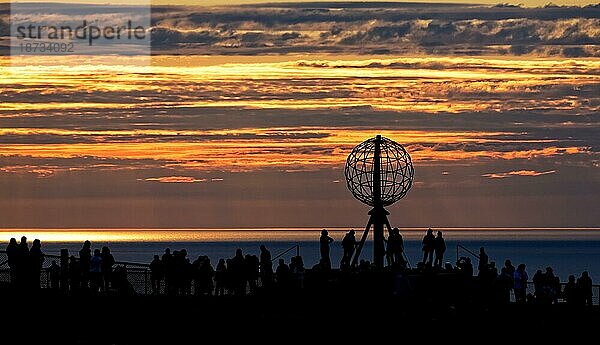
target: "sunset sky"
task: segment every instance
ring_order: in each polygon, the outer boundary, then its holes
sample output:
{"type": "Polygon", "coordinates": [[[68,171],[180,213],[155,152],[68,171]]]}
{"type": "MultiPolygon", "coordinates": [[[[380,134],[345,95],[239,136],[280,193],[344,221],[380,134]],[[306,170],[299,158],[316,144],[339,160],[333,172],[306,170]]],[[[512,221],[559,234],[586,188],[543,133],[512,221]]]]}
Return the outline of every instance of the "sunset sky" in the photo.
{"type": "MultiPolygon", "coordinates": [[[[392,226],[409,227],[595,227],[600,226],[599,114],[600,106],[600,8],[570,8],[524,9],[455,5],[444,7],[426,4],[415,6],[356,7],[308,9],[304,6],[262,5],[213,9],[156,6],[153,10],[152,65],[135,64],[136,57],[70,57],[66,58],[0,57],[0,228],[127,227],[197,228],[362,226],[369,208],[352,198],[345,185],[342,165],[353,146],[379,133],[404,145],[415,163],[415,183],[405,199],[390,207],[392,226]]],[[[9,36],[5,12],[0,12],[0,36],[9,36]]],[[[522,2],[534,6],[546,2],[522,2]]]]}

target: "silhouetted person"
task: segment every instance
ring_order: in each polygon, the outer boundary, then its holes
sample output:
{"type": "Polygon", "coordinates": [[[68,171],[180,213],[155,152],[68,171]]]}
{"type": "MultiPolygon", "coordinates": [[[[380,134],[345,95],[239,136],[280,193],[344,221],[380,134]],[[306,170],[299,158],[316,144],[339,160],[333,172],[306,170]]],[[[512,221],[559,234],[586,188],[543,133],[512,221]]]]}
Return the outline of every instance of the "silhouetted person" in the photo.
{"type": "Polygon", "coordinates": [[[331,269],[330,248],[330,244],[334,241],[333,238],[329,237],[328,235],[328,231],[324,229],[324,230],[321,231],[320,241],[320,253],[322,262],[326,265],[328,269],[331,269]]]}
{"type": "Polygon", "coordinates": [[[398,228],[393,228],[390,232],[387,241],[386,256],[388,261],[388,265],[393,266],[399,265],[404,266],[403,249],[403,239],[400,233],[398,228]]]}
{"type": "Polygon", "coordinates": [[[174,273],[173,256],[171,252],[170,248],[166,248],[164,253],[162,256],[162,262],[164,266],[165,278],[165,293],[170,295],[174,293],[175,289],[174,285],[174,273]]]}
{"type": "Polygon", "coordinates": [[[283,289],[286,289],[289,285],[290,275],[290,271],[289,266],[285,263],[284,259],[279,259],[279,263],[277,268],[276,271],[277,282],[279,287],[283,289]]]}
{"type": "Polygon", "coordinates": [[[271,285],[273,278],[273,274],[272,259],[270,251],[263,245],[260,245],[260,272],[261,282],[263,287],[268,287],[271,285]]]}
{"type": "Polygon", "coordinates": [[[438,231],[435,239],[434,244],[435,257],[434,266],[439,267],[441,268],[443,264],[443,260],[444,254],[446,250],[446,246],[444,238],[442,236],[442,232],[438,231]]]}
{"type": "Polygon", "coordinates": [[[115,260],[108,247],[104,246],[101,251],[102,263],[102,275],[104,286],[104,290],[106,291],[110,288],[110,284],[112,277],[113,265],[115,264],[115,260]]]}
{"type": "Polygon", "coordinates": [[[225,291],[226,280],[227,268],[224,259],[220,259],[217,265],[215,275],[215,295],[218,296],[223,296],[225,291]]]}
{"type": "Polygon", "coordinates": [[[526,297],[528,276],[525,270],[526,266],[525,264],[519,264],[514,274],[514,284],[515,298],[517,303],[526,303],[526,297]]]}
{"type": "Polygon", "coordinates": [[[510,292],[514,286],[514,273],[516,269],[512,264],[510,260],[506,259],[505,262],[504,267],[501,268],[501,272],[498,279],[498,285],[500,296],[501,302],[505,303],[510,303],[510,292]]]}
{"type": "Polygon", "coordinates": [[[160,259],[159,255],[154,255],[153,261],[150,264],[151,278],[152,294],[156,295],[160,294],[161,281],[164,279],[164,264],[160,259]]]}
{"type": "Polygon", "coordinates": [[[579,295],[578,287],[576,283],[576,279],[574,275],[570,275],[568,278],[568,281],[563,291],[563,295],[568,305],[578,305],[579,303],[579,299],[580,293],[579,295]]]}
{"type": "Polygon", "coordinates": [[[292,277],[293,283],[294,288],[298,289],[302,289],[304,286],[304,278],[305,270],[303,260],[301,256],[293,256],[292,259],[292,263],[294,263],[290,265],[290,272],[292,277]]]}
{"type": "Polygon", "coordinates": [[[180,252],[183,257],[182,278],[182,282],[181,293],[184,295],[190,295],[192,290],[192,283],[195,273],[194,266],[191,262],[187,256],[187,252],[184,248],[180,252]]]}
{"type": "Polygon", "coordinates": [[[473,266],[470,258],[466,257],[460,257],[456,264],[457,267],[459,271],[465,278],[472,279],[473,277],[473,266]]]}
{"type": "Polygon", "coordinates": [[[10,273],[10,284],[16,284],[17,278],[17,272],[19,261],[19,247],[15,238],[11,238],[6,248],[7,259],[7,263],[9,267],[10,273]]]}
{"type": "Polygon", "coordinates": [[[126,267],[122,266],[116,266],[113,272],[113,288],[117,290],[118,295],[123,296],[131,296],[135,295],[135,291],[133,287],[127,278],[127,271],[126,267]]]}
{"type": "Polygon", "coordinates": [[[231,259],[231,264],[227,266],[230,271],[231,275],[231,281],[233,286],[234,294],[239,296],[240,295],[245,295],[246,291],[246,287],[245,270],[244,259],[242,250],[238,248],[236,251],[236,255],[231,259]]]}
{"type": "Polygon", "coordinates": [[[214,289],[213,279],[215,272],[210,261],[209,257],[203,256],[198,268],[198,282],[196,294],[203,295],[212,295],[213,287],[214,289]]]}
{"type": "Polygon", "coordinates": [[[577,282],[578,288],[581,294],[582,299],[584,304],[591,307],[593,303],[592,299],[593,295],[592,290],[592,280],[587,271],[584,271],[581,275],[577,282]]]}
{"type": "Polygon", "coordinates": [[[506,275],[506,277],[510,279],[510,284],[511,290],[514,283],[514,273],[516,270],[516,269],[512,264],[511,260],[507,259],[508,260],[505,260],[504,270],[506,275]]]}
{"type": "Polygon", "coordinates": [[[249,289],[251,293],[255,293],[258,286],[259,266],[259,259],[255,255],[251,255],[247,254],[244,260],[244,265],[245,277],[248,282],[249,289]]]}
{"type": "Polygon", "coordinates": [[[343,255],[340,265],[340,269],[346,269],[350,267],[352,257],[354,253],[357,243],[354,230],[350,230],[344,237],[342,241],[343,255]]]}
{"type": "Polygon", "coordinates": [[[559,278],[555,276],[551,267],[547,267],[546,272],[543,277],[543,281],[544,301],[548,303],[558,303],[558,297],[560,293],[560,282],[559,278]]]}
{"type": "Polygon", "coordinates": [[[544,280],[544,275],[542,271],[543,270],[538,269],[534,275],[532,279],[532,281],[534,285],[534,294],[537,300],[538,299],[543,299],[544,291],[543,292],[544,280]]]}
{"type": "Polygon", "coordinates": [[[489,258],[485,251],[484,247],[480,247],[479,256],[479,264],[478,266],[479,276],[484,275],[488,272],[487,271],[489,267],[489,258]]]}
{"type": "Polygon", "coordinates": [[[69,275],[70,291],[73,292],[77,291],[81,286],[81,275],[80,262],[72,255],[69,260],[69,275]]]}
{"type": "Polygon", "coordinates": [[[53,289],[59,289],[60,275],[60,268],[55,260],[52,260],[50,267],[48,267],[48,273],[50,280],[50,288],[53,289]]]}
{"type": "Polygon", "coordinates": [[[94,254],[90,260],[89,271],[90,284],[92,292],[97,293],[102,285],[102,257],[100,249],[95,249],[94,254]]]}
{"type": "Polygon", "coordinates": [[[81,280],[81,288],[87,288],[88,286],[90,267],[90,261],[92,257],[91,242],[86,240],[83,245],[79,253],[80,264],[81,280]]]}
{"type": "Polygon", "coordinates": [[[35,239],[29,252],[27,267],[28,271],[28,286],[37,290],[40,286],[40,277],[41,271],[44,261],[44,255],[41,249],[41,243],[39,239],[35,239]]]}
{"type": "Polygon", "coordinates": [[[22,288],[27,286],[29,267],[29,248],[26,237],[22,235],[18,248],[18,252],[16,263],[16,277],[17,285],[22,288]]]}
{"type": "Polygon", "coordinates": [[[423,265],[431,265],[433,261],[433,256],[435,245],[435,236],[433,235],[433,231],[430,227],[427,231],[427,232],[422,241],[423,261],[422,260],[423,265]]]}

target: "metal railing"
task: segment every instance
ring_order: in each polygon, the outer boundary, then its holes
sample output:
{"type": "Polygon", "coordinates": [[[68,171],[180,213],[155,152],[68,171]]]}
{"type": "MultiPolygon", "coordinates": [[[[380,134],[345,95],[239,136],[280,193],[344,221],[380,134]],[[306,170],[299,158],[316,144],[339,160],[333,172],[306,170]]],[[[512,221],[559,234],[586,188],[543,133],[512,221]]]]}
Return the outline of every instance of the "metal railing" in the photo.
{"type": "Polygon", "coordinates": [[[460,258],[460,249],[464,250],[472,256],[478,259],[479,261],[480,257],[477,253],[476,253],[467,248],[460,244],[457,244],[456,247],[456,262],[458,262],[460,258]]]}
{"type": "Polygon", "coordinates": [[[300,247],[297,243],[296,245],[294,245],[277,255],[271,259],[271,262],[276,262],[274,261],[282,257],[286,254],[295,249],[296,249],[296,256],[300,256],[300,247]]]}
{"type": "MultiPolygon", "coordinates": [[[[592,305],[600,305],[600,285],[593,284],[592,287],[592,305]]],[[[527,294],[529,295],[535,296],[535,284],[532,282],[527,282],[527,294]]],[[[566,297],[562,293],[558,295],[557,300],[560,304],[566,302],[566,297]]],[[[568,284],[563,282],[564,283],[560,283],[561,288],[561,292],[564,292],[564,289],[568,284]]],[[[511,301],[515,300],[513,294],[511,294],[511,301]]]]}
{"type": "MultiPolygon", "coordinates": [[[[121,261],[116,261],[112,269],[123,268],[125,271],[127,280],[135,292],[139,294],[149,294],[151,291],[150,272],[149,265],[145,264],[121,261]]],[[[53,261],[60,265],[61,255],[45,254],[40,273],[40,288],[51,288],[51,275],[49,269],[53,261]]],[[[6,251],[0,251],[0,282],[10,282],[11,278],[6,251]]]]}

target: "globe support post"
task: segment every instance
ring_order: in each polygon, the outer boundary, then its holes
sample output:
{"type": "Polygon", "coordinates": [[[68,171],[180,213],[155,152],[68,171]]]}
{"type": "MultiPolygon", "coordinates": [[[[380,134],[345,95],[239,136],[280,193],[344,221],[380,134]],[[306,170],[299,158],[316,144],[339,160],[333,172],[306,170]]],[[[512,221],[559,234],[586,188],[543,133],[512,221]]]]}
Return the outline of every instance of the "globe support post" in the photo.
{"type": "Polygon", "coordinates": [[[356,199],[372,207],[369,213],[370,217],[354,255],[351,265],[355,267],[372,226],[373,228],[373,262],[376,267],[383,268],[385,259],[385,247],[384,226],[391,232],[391,227],[387,216],[390,214],[384,208],[403,198],[411,187],[414,174],[412,163],[410,156],[403,146],[387,138],[378,135],[375,137],[367,140],[356,146],[348,156],[344,171],[348,188],[356,199]]]}
{"type": "Polygon", "coordinates": [[[373,182],[372,186],[373,190],[374,206],[371,217],[373,225],[373,257],[375,266],[379,268],[383,268],[384,264],[385,249],[383,223],[383,218],[387,218],[385,213],[388,213],[384,210],[381,198],[381,135],[376,135],[375,144],[373,174],[373,182]]]}

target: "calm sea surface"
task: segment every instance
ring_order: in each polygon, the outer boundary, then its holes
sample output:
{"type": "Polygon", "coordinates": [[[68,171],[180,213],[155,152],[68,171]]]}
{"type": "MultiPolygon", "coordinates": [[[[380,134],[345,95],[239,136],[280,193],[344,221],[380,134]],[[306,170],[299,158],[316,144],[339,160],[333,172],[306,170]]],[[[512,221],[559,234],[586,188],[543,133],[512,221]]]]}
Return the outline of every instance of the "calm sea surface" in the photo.
{"type": "MultiPolygon", "coordinates": [[[[44,252],[50,254],[58,254],[62,247],[76,254],[84,240],[91,240],[93,248],[99,248],[105,245],[110,247],[117,260],[146,263],[150,262],[154,254],[161,254],[167,246],[173,250],[186,249],[192,259],[200,255],[208,255],[214,263],[220,258],[232,257],[237,248],[241,248],[245,253],[259,254],[259,244],[265,244],[274,256],[295,245],[299,245],[305,264],[309,267],[317,263],[319,255],[318,237],[321,229],[302,229],[197,229],[175,230],[153,229],[113,229],[109,230],[91,229],[15,229],[0,230],[0,240],[7,242],[12,237],[19,238],[24,235],[31,241],[36,238],[41,239],[44,252]]],[[[505,259],[511,259],[514,264],[525,263],[531,276],[536,270],[551,266],[564,281],[570,273],[578,275],[585,270],[589,271],[595,283],[600,282],[600,229],[547,229],[456,228],[442,230],[447,243],[446,261],[455,263],[458,243],[476,252],[483,245],[491,259],[501,266],[505,259]]],[[[420,241],[426,229],[402,229],[407,256],[413,265],[421,258],[421,246],[420,241]]],[[[336,240],[331,247],[332,262],[337,266],[341,257],[341,239],[348,228],[343,229],[329,229],[330,235],[336,240]]],[[[371,257],[371,246],[368,242],[362,254],[367,259],[371,257]]],[[[294,250],[283,256],[287,259],[296,252],[294,250]]],[[[459,256],[469,255],[463,250],[459,250],[459,256]]],[[[362,230],[356,229],[358,239],[362,230]]]]}

